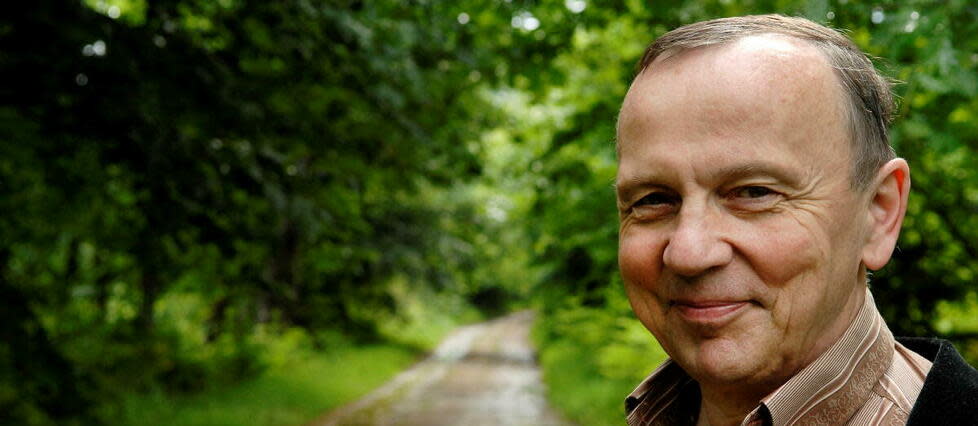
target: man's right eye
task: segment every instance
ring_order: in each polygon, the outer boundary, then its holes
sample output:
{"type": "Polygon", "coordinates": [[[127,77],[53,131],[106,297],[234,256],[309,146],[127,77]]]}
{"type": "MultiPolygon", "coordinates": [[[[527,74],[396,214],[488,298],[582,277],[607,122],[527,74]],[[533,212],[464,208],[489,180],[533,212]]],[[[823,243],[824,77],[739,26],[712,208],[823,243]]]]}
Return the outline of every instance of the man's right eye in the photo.
{"type": "Polygon", "coordinates": [[[642,198],[635,203],[634,206],[650,205],[654,205],[669,204],[675,202],[675,197],[669,194],[661,192],[656,192],[647,195],[642,198]]]}
{"type": "Polygon", "coordinates": [[[679,200],[675,195],[662,192],[654,192],[643,197],[633,204],[632,208],[632,212],[636,219],[641,220],[646,220],[655,219],[666,215],[674,211],[679,204],[679,200]]]}

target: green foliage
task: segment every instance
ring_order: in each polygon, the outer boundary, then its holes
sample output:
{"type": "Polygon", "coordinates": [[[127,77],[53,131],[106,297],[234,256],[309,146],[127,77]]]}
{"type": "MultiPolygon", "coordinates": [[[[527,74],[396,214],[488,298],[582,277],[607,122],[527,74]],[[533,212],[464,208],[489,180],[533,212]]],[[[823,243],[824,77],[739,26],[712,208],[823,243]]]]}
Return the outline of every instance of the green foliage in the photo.
{"type": "Polygon", "coordinates": [[[55,5],[42,2],[8,10],[0,22],[0,98],[0,320],[0,423],[66,424],[104,421],[121,395],[137,391],[159,391],[159,399],[226,385],[287,363],[289,351],[318,350],[330,354],[337,339],[428,347],[451,325],[479,316],[535,302],[543,311],[537,342],[555,401],[585,423],[601,423],[620,410],[620,399],[663,355],[631,315],[617,279],[617,219],[613,192],[615,119],[637,61],[648,41],[678,25],[720,16],[774,12],[805,16],[846,30],[898,84],[899,116],[891,139],[912,167],[913,189],[905,228],[893,262],[873,277],[876,300],[897,334],[954,336],[978,360],[971,299],[978,267],[978,101],[978,15],[966,1],[710,0],[697,2],[464,0],[455,2],[415,1],[264,2],[252,0],[82,0],[55,5]],[[587,414],[589,400],[606,407],[587,414]]]}
{"type": "Polygon", "coordinates": [[[291,341],[297,328],[312,336],[301,344],[331,351],[320,335],[347,334],[360,341],[395,340],[423,348],[460,318],[474,316],[468,302],[487,282],[470,278],[492,242],[474,240],[486,218],[473,198],[456,192],[480,175],[478,135],[495,117],[478,90],[495,80],[488,46],[460,29],[454,6],[416,6],[394,2],[323,4],[189,1],[77,1],[62,5],[33,4],[11,11],[0,20],[2,76],[15,83],[0,90],[0,208],[0,286],[6,295],[0,307],[11,325],[0,350],[13,358],[0,365],[0,411],[14,422],[45,424],[92,420],[121,394],[158,388],[171,393],[189,392],[253,375],[278,361],[278,341],[291,341]]]}

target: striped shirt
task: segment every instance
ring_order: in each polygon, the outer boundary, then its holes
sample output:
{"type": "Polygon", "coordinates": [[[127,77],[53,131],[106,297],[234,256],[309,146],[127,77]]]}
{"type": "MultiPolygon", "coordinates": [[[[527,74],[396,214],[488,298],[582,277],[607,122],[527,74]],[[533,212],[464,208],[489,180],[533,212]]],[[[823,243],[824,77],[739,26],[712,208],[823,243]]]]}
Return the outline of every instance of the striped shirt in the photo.
{"type": "MultiPolygon", "coordinates": [[[[856,318],[839,340],[814,361],[762,400],[742,421],[742,425],[886,425],[905,424],[931,365],[930,361],[896,342],[876,308],[871,293],[867,290],[866,300],[856,318]]],[[[626,400],[627,420],[629,425],[695,425],[699,411],[700,397],[698,384],[672,361],[668,360],[642,382],[626,400]]]]}

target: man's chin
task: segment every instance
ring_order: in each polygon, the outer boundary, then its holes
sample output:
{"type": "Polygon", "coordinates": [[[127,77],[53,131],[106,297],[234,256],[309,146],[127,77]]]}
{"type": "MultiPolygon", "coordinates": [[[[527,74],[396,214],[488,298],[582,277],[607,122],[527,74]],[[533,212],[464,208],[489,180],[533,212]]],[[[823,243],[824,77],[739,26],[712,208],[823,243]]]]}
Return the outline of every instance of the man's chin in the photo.
{"type": "Polygon", "coordinates": [[[683,360],[676,360],[690,375],[699,382],[720,385],[728,384],[732,385],[758,381],[758,374],[764,370],[763,361],[765,357],[761,354],[754,353],[735,343],[731,342],[716,341],[701,344],[695,354],[689,358],[689,366],[683,365],[683,360]]]}

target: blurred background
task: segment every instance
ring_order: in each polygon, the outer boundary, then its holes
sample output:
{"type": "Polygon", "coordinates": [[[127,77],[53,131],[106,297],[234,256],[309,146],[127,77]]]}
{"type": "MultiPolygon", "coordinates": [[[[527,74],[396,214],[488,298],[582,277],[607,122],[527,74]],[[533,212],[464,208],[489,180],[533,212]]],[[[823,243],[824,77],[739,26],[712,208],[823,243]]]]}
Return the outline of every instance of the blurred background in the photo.
{"type": "Polygon", "coordinates": [[[0,424],[301,424],[368,391],[415,361],[453,327],[528,306],[539,311],[533,335],[551,402],[569,418],[584,424],[621,424],[622,398],[665,356],[631,313],[616,270],[617,220],[612,186],[615,170],[613,143],[616,113],[644,47],[657,36],[682,24],[723,16],[773,12],[803,16],[846,31],[896,83],[899,106],[892,137],[897,153],[908,159],[914,176],[909,211],[895,259],[872,279],[876,300],[896,335],[938,335],[953,340],[974,365],[978,359],[978,79],[978,7],[972,1],[738,0],[669,1],[513,0],[410,1],[68,0],[7,5],[0,20],[0,392],[0,424]]]}

